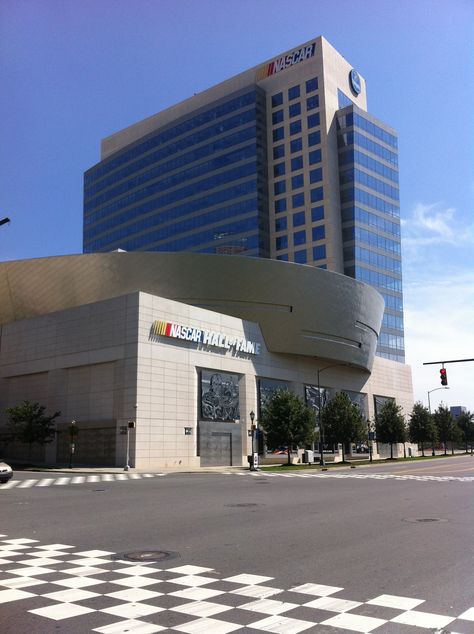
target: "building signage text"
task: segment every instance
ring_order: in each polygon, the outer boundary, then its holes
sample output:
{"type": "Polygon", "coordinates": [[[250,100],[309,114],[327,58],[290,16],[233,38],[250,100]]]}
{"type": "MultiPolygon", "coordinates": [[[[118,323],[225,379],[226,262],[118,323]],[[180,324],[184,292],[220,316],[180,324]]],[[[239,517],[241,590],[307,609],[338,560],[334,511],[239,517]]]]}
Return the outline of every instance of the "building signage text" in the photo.
{"type": "Polygon", "coordinates": [[[261,67],[257,72],[257,81],[278,73],[283,70],[312,57],[315,51],[315,43],[313,43],[303,47],[302,47],[271,62],[261,67]]]}
{"type": "Polygon", "coordinates": [[[151,330],[151,335],[156,336],[164,336],[193,342],[226,349],[232,349],[238,352],[250,354],[260,354],[261,350],[261,344],[237,337],[230,336],[219,332],[205,330],[190,326],[186,326],[176,323],[156,320],[153,324],[151,330]]]}

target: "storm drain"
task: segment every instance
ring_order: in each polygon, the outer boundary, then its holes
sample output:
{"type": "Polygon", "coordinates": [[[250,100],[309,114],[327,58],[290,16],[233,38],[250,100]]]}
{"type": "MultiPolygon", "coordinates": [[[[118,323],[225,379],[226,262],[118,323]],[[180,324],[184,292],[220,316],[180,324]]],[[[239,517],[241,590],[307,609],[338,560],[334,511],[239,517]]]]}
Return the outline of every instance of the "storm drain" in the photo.
{"type": "Polygon", "coordinates": [[[180,557],[179,553],[170,551],[150,550],[145,550],[143,551],[134,551],[114,554],[113,559],[118,560],[125,560],[135,562],[144,562],[155,563],[172,560],[180,557]]]}

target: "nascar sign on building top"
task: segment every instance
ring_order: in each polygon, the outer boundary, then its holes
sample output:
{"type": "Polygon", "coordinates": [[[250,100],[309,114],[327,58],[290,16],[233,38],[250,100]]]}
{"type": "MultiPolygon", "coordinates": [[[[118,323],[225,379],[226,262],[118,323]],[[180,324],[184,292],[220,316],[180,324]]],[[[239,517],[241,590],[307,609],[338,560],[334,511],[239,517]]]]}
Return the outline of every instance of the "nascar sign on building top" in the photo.
{"type": "Polygon", "coordinates": [[[266,78],[314,56],[315,48],[315,42],[302,47],[288,54],[286,54],[259,68],[256,74],[256,80],[258,81],[266,78]]]}

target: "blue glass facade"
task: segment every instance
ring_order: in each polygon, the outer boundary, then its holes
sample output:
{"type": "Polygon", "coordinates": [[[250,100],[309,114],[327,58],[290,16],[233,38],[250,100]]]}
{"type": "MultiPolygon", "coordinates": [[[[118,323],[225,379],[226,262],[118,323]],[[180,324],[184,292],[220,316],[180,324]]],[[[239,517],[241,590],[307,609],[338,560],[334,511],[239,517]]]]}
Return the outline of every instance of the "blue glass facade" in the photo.
{"type": "Polygon", "coordinates": [[[337,113],[340,189],[343,241],[344,273],[375,286],[385,299],[386,306],[377,351],[378,356],[401,362],[405,361],[400,230],[400,214],[398,180],[397,140],[395,135],[384,126],[353,105],[346,106],[347,100],[343,99],[339,104],[344,107],[337,113]]]}
{"type": "Polygon", "coordinates": [[[159,129],[101,162],[86,172],[84,180],[84,253],[116,250],[169,251],[186,250],[213,253],[237,253],[269,258],[269,225],[266,140],[265,95],[257,86],[241,91],[159,129]]]}

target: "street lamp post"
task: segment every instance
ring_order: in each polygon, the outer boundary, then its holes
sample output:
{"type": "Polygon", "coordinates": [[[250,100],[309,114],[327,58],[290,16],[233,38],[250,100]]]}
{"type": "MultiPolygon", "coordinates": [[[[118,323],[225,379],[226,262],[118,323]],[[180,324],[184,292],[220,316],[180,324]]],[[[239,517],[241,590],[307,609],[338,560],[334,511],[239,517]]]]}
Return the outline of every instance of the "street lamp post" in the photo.
{"type": "MultiPolygon", "coordinates": [[[[429,413],[431,417],[431,415],[430,394],[435,391],[440,390],[450,389],[449,386],[444,386],[442,387],[435,388],[431,390],[430,389],[427,393],[428,399],[428,403],[429,413]]],[[[433,442],[432,449],[432,456],[436,456],[435,451],[434,444],[433,442]]]]}
{"type": "Polygon", "coordinates": [[[130,471],[129,459],[130,439],[130,430],[135,428],[136,424],[136,417],[137,405],[134,405],[135,413],[134,419],[129,419],[127,423],[126,434],[126,463],[124,467],[124,471],[130,471]]]}
{"type": "Polygon", "coordinates": [[[249,468],[249,470],[254,471],[256,470],[254,456],[254,445],[255,427],[254,422],[255,418],[255,414],[253,410],[252,410],[249,415],[251,420],[251,458],[249,468]]]}
{"type": "Polygon", "coordinates": [[[69,468],[72,469],[73,465],[73,461],[75,450],[75,437],[77,434],[76,421],[72,420],[69,428],[70,434],[70,445],[69,464],[69,468]]]}
{"type": "Polygon", "coordinates": [[[371,430],[371,423],[370,419],[367,420],[368,432],[368,439],[369,459],[369,460],[371,464],[373,460],[372,449],[372,444],[373,440],[371,436],[373,433],[371,430]]]}
{"type": "Polygon", "coordinates": [[[320,374],[325,371],[332,368],[345,366],[349,364],[340,363],[329,365],[317,370],[318,394],[318,420],[320,435],[320,466],[325,466],[324,455],[324,427],[321,414],[321,403],[320,380],[320,374]]]}

